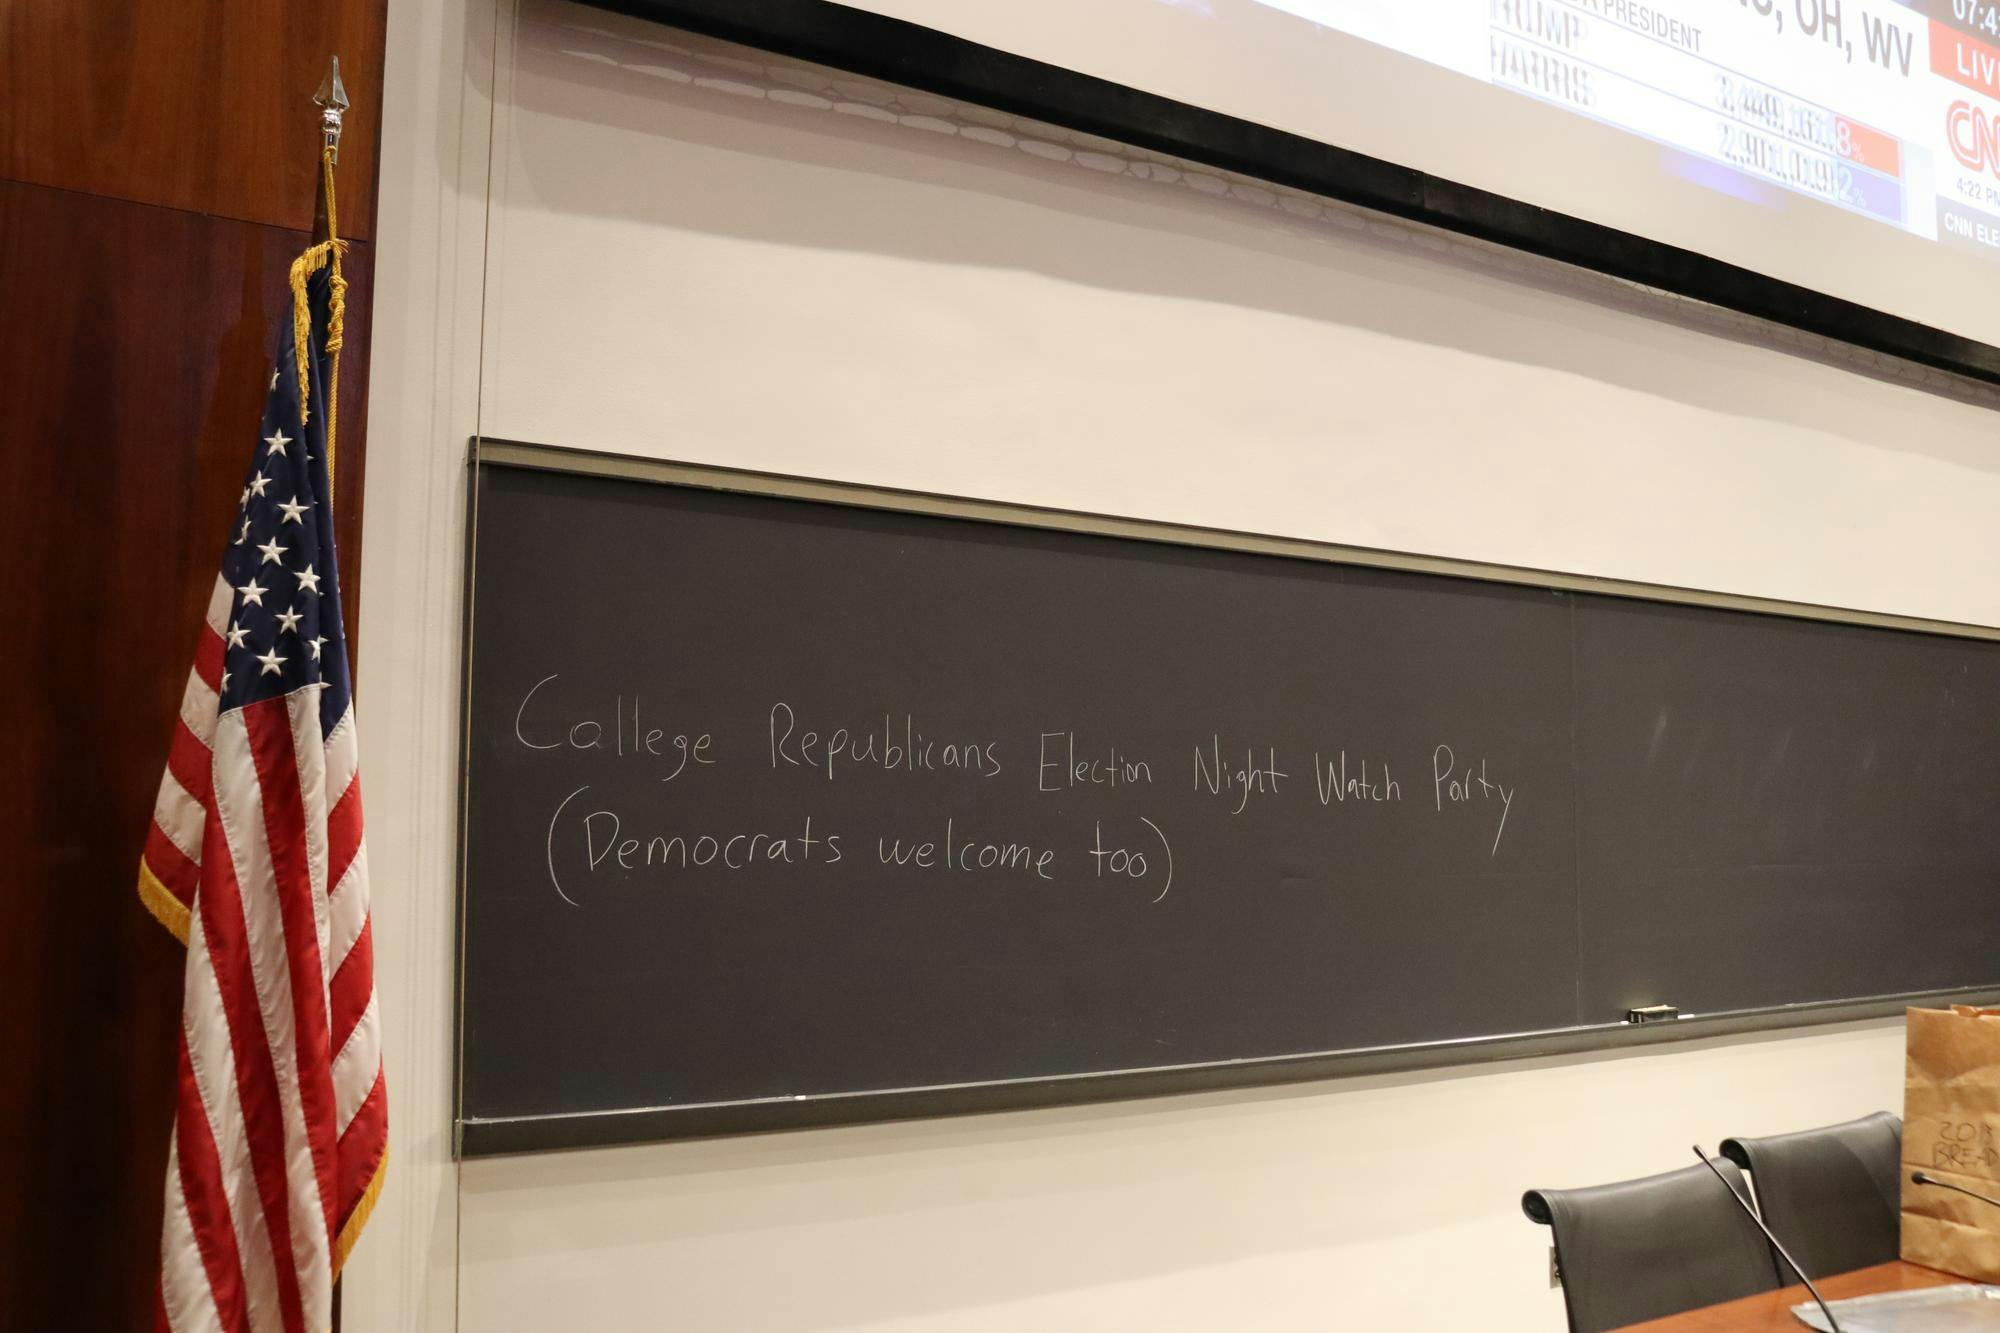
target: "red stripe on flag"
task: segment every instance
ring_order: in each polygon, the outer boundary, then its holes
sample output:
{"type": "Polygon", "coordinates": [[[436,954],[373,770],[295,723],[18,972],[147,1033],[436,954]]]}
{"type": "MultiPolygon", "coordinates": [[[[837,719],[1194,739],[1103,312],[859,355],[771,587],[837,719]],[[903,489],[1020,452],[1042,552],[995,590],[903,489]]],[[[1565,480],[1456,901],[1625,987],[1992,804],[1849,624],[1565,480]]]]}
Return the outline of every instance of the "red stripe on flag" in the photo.
{"type": "MultiPolygon", "coordinates": [[[[324,990],[326,983],[311,883],[299,763],[294,748],[288,696],[251,703],[242,710],[259,787],[278,904],[282,918],[294,1021],[294,1059],[298,1088],[329,1244],[336,1234],[337,1116],[331,1069],[333,1058],[324,990]]],[[[317,728],[316,710],[309,724],[317,728]]]]}
{"type": "Polygon", "coordinates": [[[344,1228],[353,1209],[373,1180],[386,1146],[388,1125],[385,1074],[378,1068],[376,1081],[339,1140],[339,1187],[342,1213],[340,1224],[344,1228]]]}
{"type": "Polygon", "coordinates": [[[327,820],[328,874],[328,892],[330,898],[337,891],[361,844],[363,824],[358,771],[328,813],[327,820]]]}
{"type": "Polygon", "coordinates": [[[176,1143],[185,1207],[208,1280],[208,1286],[224,1330],[249,1329],[241,1261],[222,1178],[220,1160],[193,1070],[184,1027],[180,1032],[176,1131],[176,1143]]]}
{"type": "Polygon", "coordinates": [[[184,790],[212,814],[213,766],[212,751],[187,726],[185,722],[177,720],[169,753],[167,767],[184,790]]]}
{"type": "Polygon", "coordinates": [[[256,990],[239,885],[220,819],[211,819],[205,836],[200,891],[197,897],[205,943],[218,986],[235,1060],[237,1094],[254,1174],[274,1255],[281,1311],[287,1333],[306,1333],[291,1233],[283,1106],[256,990]]]}
{"type": "Polygon", "coordinates": [[[361,932],[345,958],[340,964],[330,985],[331,1012],[333,1029],[332,1049],[336,1054],[345,1048],[348,1039],[363,1015],[374,992],[372,968],[372,920],[364,922],[361,932]]]}
{"type": "Polygon", "coordinates": [[[156,822],[149,825],[142,858],[145,865],[168,891],[184,905],[192,906],[199,877],[199,866],[184,855],[156,822]]]}
{"type": "Polygon", "coordinates": [[[211,627],[204,623],[197,646],[194,664],[194,671],[209,688],[220,695],[225,652],[225,642],[211,627]]]}

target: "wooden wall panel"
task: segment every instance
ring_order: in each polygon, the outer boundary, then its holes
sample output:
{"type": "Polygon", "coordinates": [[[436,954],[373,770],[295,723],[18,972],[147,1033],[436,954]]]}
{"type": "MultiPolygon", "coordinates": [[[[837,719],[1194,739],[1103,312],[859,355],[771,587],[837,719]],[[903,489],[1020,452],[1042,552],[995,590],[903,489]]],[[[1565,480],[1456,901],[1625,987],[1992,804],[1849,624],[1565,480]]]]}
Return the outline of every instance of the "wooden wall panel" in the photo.
{"type": "MultiPolygon", "coordinates": [[[[137,903],[133,878],[181,689],[254,440],[291,260],[308,242],[317,163],[310,96],[330,49],[340,49],[353,96],[340,171],[342,232],[353,238],[371,233],[384,2],[288,6],[277,0],[140,0],[127,6],[0,0],[0,530],[8,548],[0,564],[0,733],[10,744],[0,775],[0,843],[9,853],[0,902],[0,1248],[0,1329],[125,1329],[151,1326],[183,952],[137,903]]],[[[350,632],[356,635],[372,249],[353,244],[342,389],[337,526],[350,632]]]]}
{"type": "Polygon", "coordinates": [[[300,3],[296,0],[0,0],[0,177],[234,218],[305,229],[312,222],[313,176],[311,99],[332,54],[340,55],[354,105],[348,114],[340,172],[342,230],[364,240],[372,234],[386,0],[300,3]]]}

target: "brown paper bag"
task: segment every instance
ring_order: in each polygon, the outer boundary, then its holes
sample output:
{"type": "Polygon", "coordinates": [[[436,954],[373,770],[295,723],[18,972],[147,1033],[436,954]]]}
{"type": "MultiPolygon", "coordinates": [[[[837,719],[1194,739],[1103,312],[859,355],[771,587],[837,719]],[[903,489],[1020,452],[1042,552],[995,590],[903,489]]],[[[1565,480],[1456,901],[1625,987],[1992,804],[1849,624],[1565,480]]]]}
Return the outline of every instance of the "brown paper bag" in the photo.
{"type": "Polygon", "coordinates": [[[1901,1254],[1905,1260],[1977,1280],[2000,1281],[2000,1208],[1946,1189],[1912,1183],[1912,1171],[1991,1196],[2000,1197],[2000,1010],[1955,1006],[1950,1010],[1908,1010],[1905,1106],[1902,1143],[1901,1254]]]}

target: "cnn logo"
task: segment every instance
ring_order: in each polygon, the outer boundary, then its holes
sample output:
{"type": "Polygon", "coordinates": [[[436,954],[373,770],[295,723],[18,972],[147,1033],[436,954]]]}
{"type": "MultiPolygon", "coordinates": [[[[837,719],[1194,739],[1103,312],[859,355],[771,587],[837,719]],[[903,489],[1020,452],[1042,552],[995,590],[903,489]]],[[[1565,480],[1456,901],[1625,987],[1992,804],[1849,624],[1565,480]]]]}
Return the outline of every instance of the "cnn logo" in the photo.
{"type": "Polygon", "coordinates": [[[1952,104],[1948,111],[1946,121],[1947,137],[1952,153],[1961,164],[1975,170],[1983,169],[2000,177],[2000,115],[1988,116],[1963,99],[1952,104]]]}

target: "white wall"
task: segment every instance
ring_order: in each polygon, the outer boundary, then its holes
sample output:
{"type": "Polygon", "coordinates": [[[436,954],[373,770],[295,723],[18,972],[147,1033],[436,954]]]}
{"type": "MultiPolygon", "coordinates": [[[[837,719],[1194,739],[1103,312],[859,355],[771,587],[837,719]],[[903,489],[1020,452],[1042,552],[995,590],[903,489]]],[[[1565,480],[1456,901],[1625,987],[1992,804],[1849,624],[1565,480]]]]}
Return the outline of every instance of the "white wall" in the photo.
{"type": "MultiPolygon", "coordinates": [[[[1476,0],[1237,0],[1034,0],[860,0],[858,7],[952,33],[971,41],[1280,129],[1704,254],[1985,341],[2000,339],[2000,312],[1993,308],[1979,257],[1880,221],[1756,184],[1738,192],[1696,182],[1703,170],[1654,139],[1626,131],[1562,101],[1517,93],[1495,69],[1493,43],[1510,25],[1500,8],[1476,0]],[[1329,15],[1326,28],[1300,14],[1329,15]]],[[[1856,0],[1835,6],[1849,35],[1877,21],[1914,37],[1914,78],[1843,56],[1837,46],[1799,39],[1799,24],[1818,10],[1788,5],[1792,33],[1774,32],[1770,16],[1746,4],[1654,4],[1651,13],[1684,16],[1700,27],[1702,58],[1900,139],[1910,213],[1929,225],[1936,196],[1953,199],[1963,177],[1943,138],[1947,106],[1963,97],[1964,85],[1932,73],[1927,27],[1892,0],[1856,0]]],[[[1600,70],[1617,64],[1602,32],[1580,41],[1600,70]]],[[[1614,121],[1630,103],[1599,84],[1599,105],[1614,121]]]]}
{"type": "Polygon", "coordinates": [[[1990,404],[1852,356],[1832,362],[1734,320],[1253,188],[1205,187],[1101,143],[1001,144],[976,112],[856,86],[550,0],[459,0],[391,5],[361,640],[371,846],[395,1133],[389,1189],[346,1285],[350,1328],[1020,1329],[1445,1327],[1479,1297],[1496,1329],[1559,1329],[1560,1297],[1545,1287],[1545,1235],[1517,1212],[1524,1186],[1595,1182],[1680,1165],[1691,1140],[1806,1126],[1898,1103],[1900,1028],[1887,1022],[1602,1056],[1095,1107],[452,1165],[448,1153],[458,609],[465,439],[484,434],[2000,624],[2000,462],[1990,404]]]}

